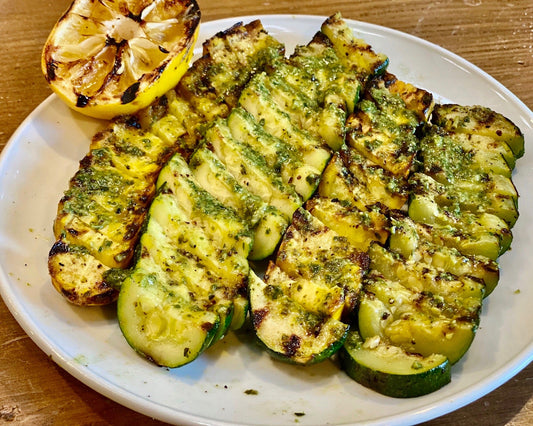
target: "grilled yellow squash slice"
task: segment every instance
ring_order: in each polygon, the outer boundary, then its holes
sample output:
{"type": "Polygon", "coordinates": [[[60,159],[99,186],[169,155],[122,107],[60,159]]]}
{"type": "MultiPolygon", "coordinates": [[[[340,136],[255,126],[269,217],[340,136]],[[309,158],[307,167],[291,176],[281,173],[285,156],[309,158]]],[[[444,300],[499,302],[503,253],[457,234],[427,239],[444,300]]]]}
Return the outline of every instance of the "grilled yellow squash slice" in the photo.
{"type": "Polygon", "coordinates": [[[249,292],[252,321],[258,337],[274,357],[291,363],[304,364],[316,363],[328,358],[340,348],[349,327],[347,319],[354,316],[354,311],[360,289],[367,258],[364,253],[352,247],[347,240],[325,226],[308,212],[302,208],[296,211],[291,224],[284,236],[275,261],[270,263],[263,280],[255,275],[250,278],[249,292]]]}
{"type": "Polygon", "coordinates": [[[110,268],[125,268],[130,264],[138,234],[155,189],[154,184],[159,170],[168,159],[171,148],[157,136],[139,129],[132,120],[115,121],[111,127],[94,138],[91,151],[80,163],[80,168],[71,180],[69,188],[59,203],[57,216],[54,225],[54,233],[57,239],[49,254],[49,269],[54,287],[73,303],[84,305],[106,304],[116,299],[118,292],[107,283],[103,273],[110,268]]]}
{"type": "Polygon", "coordinates": [[[277,253],[275,263],[286,273],[291,277],[295,278],[300,276],[310,281],[330,287],[339,287],[343,289],[345,302],[343,314],[347,319],[352,314],[357,302],[357,297],[361,287],[362,277],[367,267],[367,257],[363,252],[350,245],[346,237],[340,235],[326,226],[304,209],[300,209],[295,212],[290,226],[285,234],[277,253]]]}
{"type": "Polygon", "coordinates": [[[318,314],[297,302],[291,294],[293,289],[308,284],[301,279],[295,281],[285,274],[275,265],[271,264],[265,277],[266,281],[262,280],[252,270],[250,274],[249,286],[252,320],[256,334],[265,347],[273,357],[288,362],[303,365],[313,364],[327,359],[340,348],[346,336],[349,326],[331,316],[318,314]]]}

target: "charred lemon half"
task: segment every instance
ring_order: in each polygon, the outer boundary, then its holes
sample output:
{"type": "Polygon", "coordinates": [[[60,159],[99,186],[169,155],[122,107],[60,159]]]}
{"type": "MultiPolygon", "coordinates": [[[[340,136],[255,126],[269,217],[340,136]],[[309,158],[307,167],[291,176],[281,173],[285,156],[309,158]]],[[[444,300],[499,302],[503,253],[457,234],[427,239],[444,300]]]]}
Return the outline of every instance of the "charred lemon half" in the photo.
{"type": "Polygon", "coordinates": [[[185,72],[192,57],[200,23],[200,10],[195,0],[75,0],[54,26],[43,48],[41,64],[43,72],[52,89],[72,108],[86,115],[98,118],[109,119],[117,115],[130,114],[146,106],[176,85],[185,72]]]}

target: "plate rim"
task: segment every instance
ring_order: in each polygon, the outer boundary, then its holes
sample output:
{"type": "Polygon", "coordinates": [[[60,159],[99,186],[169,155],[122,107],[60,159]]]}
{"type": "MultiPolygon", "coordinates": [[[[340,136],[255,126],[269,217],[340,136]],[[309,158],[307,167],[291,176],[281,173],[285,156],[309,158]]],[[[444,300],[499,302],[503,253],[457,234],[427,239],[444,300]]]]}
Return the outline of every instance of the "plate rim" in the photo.
{"type": "MultiPolygon", "coordinates": [[[[14,318],[37,346],[62,368],[77,379],[99,393],[139,413],[170,422],[178,421],[182,424],[201,424],[206,421],[214,421],[218,425],[236,424],[190,414],[144,398],[132,393],[124,395],[123,390],[118,384],[112,383],[92,370],[83,367],[65,355],[63,348],[56,347],[50,338],[34,332],[38,327],[25,305],[16,299],[6,283],[11,280],[0,263],[0,295],[14,318]]],[[[512,378],[533,361],[533,341],[517,354],[506,368],[498,369],[488,376],[458,393],[452,401],[435,401],[424,406],[424,410],[414,413],[409,411],[373,421],[364,424],[401,424],[407,420],[411,423],[429,420],[456,410],[486,395],[512,378]]],[[[451,51],[425,39],[391,28],[362,21],[344,18],[349,25],[357,31],[374,29],[394,36],[398,36],[441,53],[472,70],[502,90],[509,99],[533,120],[533,113],[522,100],[496,79],[479,67],[451,51]]],[[[239,21],[261,20],[269,32],[269,25],[264,22],[274,19],[291,19],[318,22],[322,22],[328,17],[319,15],[281,14],[260,14],[230,17],[200,22],[201,27],[211,27],[230,26],[239,21]]],[[[56,94],[51,94],[29,113],[13,133],[0,154],[0,171],[4,169],[4,164],[15,149],[22,133],[29,123],[44,110],[59,99],[56,94]]]]}

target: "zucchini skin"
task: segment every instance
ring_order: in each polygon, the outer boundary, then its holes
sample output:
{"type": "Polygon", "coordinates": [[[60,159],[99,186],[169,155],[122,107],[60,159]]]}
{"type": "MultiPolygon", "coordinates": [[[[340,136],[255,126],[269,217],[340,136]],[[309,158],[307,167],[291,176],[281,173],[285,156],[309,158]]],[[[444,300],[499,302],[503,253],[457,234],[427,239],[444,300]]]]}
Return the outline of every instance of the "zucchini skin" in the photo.
{"type": "Polygon", "coordinates": [[[413,398],[431,393],[451,382],[451,369],[450,364],[444,356],[434,355],[431,361],[418,355],[404,352],[398,347],[393,347],[396,358],[378,353],[375,347],[365,347],[365,343],[355,331],[350,331],[345,343],[339,352],[339,358],[341,366],[348,375],[357,382],[384,395],[396,398],[413,398]],[[366,353],[375,361],[368,363],[368,358],[360,355],[366,353]],[[405,368],[402,364],[411,363],[411,368],[405,368]]]}

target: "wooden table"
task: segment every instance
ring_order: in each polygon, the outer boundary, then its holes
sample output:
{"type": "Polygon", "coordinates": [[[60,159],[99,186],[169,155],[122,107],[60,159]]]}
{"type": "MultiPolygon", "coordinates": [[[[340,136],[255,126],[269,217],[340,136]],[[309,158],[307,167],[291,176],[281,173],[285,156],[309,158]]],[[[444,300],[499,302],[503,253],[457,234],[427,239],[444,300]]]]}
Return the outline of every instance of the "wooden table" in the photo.
{"type": "MultiPolygon", "coordinates": [[[[339,9],[345,17],[377,24],[403,31],[435,43],[460,55],[489,73],[517,95],[529,108],[533,108],[533,3],[529,0],[449,0],[437,2],[422,1],[376,0],[361,1],[345,0],[330,1],[260,0],[199,0],[204,21],[239,15],[284,13],[328,15],[339,9]]],[[[0,425],[10,422],[39,425],[88,424],[95,425],[160,424],[121,406],[95,392],[64,371],[48,358],[23,331],[0,298],[0,425]]],[[[53,24],[69,4],[71,0],[0,0],[0,45],[3,51],[0,66],[0,151],[25,117],[51,93],[40,71],[40,54],[42,46],[53,24]]],[[[459,410],[427,423],[431,425],[454,425],[458,424],[481,425],[533,425],[533,363],[510,381],[483,398],[459,410]]]]}

